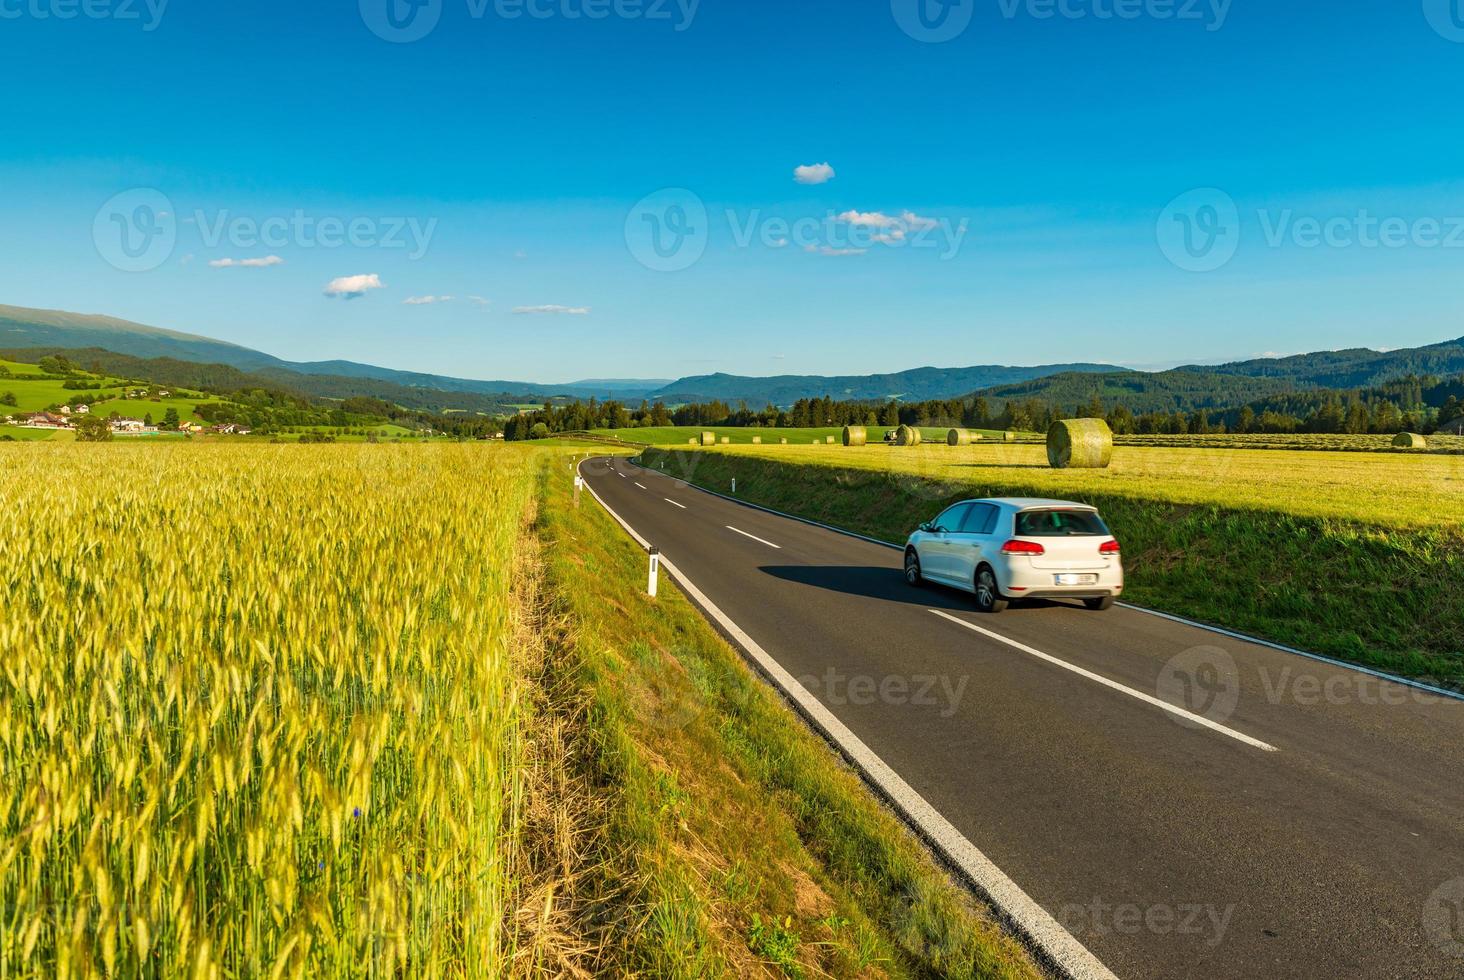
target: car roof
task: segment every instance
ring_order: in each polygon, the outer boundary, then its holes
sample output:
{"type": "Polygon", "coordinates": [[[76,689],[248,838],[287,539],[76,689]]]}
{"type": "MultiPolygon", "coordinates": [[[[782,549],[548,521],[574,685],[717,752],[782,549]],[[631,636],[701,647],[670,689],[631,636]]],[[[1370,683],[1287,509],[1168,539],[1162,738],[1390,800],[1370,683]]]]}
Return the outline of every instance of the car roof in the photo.
{"type": "Polygon", "coordinates": [[[1096,511],[1096,508],[1090,505],[1071,501],[1041,498],[1008,497],[1010,498],[974,498],[964,503],[988,503],[1019,511],[1035,509],[1062,508],[1096,511]]]}

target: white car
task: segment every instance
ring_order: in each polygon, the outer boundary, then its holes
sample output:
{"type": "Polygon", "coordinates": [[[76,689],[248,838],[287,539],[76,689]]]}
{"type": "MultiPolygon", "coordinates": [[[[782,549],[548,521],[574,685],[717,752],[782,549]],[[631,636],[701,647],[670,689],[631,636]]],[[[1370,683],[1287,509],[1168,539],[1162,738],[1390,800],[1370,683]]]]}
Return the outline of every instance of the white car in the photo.
{"type": "Polygon", "coordinates": [[[996,614],[1005,610],[1011,600],[1027,598],[1080,598],[1090,610],[1108,610],[1122,592],[1124,579],[1119,545],[1095,508],[1079,503],[1046,499],[1000,498],[964,501],[951,506],[911,535],[906,545],[904,567],[906,581],[914,587],[930,581],[974,593],[980,610],[996,614]]]}

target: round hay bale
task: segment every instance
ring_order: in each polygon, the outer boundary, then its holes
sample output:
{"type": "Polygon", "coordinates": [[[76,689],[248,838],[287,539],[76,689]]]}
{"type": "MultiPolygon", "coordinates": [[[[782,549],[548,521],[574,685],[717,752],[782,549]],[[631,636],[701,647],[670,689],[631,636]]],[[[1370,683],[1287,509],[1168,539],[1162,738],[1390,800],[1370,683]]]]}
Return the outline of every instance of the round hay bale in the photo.
{"type": "Polygon", "coordinates": [[[789,445],[789,440],[785,437],[780,437],[780,445],[789,445]]]}
{"type": "Polygon", "coordinates": [[[827,436],[825,439],[825,443],[829,445],[833,445],[836,441],[834,436],[827,436]]]}
{"type": "Polygon", "coordinates": [[[847,447],[861,447],[867,445],[867,429],[863,426],[845,426],[842,433],[843,445],[847,447]]]}
{"type": "Polygon", "coordinates": [[[965,446],[969,446],[973,440],[973,435],[969,430],[962,428],[951,428],[947,435],[947,445],[952,447],[965,446]]]}
{"type": "Polygon", "coordinates": [[[922,437],[921,431],[917,428],[906,425],[901,425],[896,431],[895,444],[899,446],[910,447],[920,446],[922,437]]]}
{"type": "Polygon", "coordinates": [[[688,445],[694,446],[698,445],[698,441],[696,438],[688,439],[688,445]]]}
{"type": "Polygon", "coordinates": [[[700,436],[700,444],[703,446],[714,446],[716,443],[716,434],[712,432],[707,432],[703,431],[700,436]]]}
{"type": "Polygon", "coordinates": [[[1016,431],[1010,429],[1005,431],[1003,435],[1004,441],[1010,443],[1016,441],[1017,435],[1016,431]]]}
{"type": "Polygon", "coordinates": [[[762,445],[762,438],[759,436],[754,436],[752,439],[752,444],[757,445],[762,445]]]}
{"type": "Polygon", "coordinates": [[[726,445],[730,444],[730,438],[725,436],[720,438],[720,442],[722,445],[726,445]]]}
{"type": "Polygon", "coordinates": [[[1423,435],[1409,432],[1401,432],[1394,437],[1392,445],[1399,448],[1420,449],[1428,449],[1428,441],[1423,435]]]}
{"type": "Polygon", "coordinates": [[[1054,468],[1107,468],[1111,463],[1113,452],[1113,435],[1107,423],[1100,419],[1070,419],[1054,422],[1049,431],[1047,441],[1049,463],[1054,468]]]}

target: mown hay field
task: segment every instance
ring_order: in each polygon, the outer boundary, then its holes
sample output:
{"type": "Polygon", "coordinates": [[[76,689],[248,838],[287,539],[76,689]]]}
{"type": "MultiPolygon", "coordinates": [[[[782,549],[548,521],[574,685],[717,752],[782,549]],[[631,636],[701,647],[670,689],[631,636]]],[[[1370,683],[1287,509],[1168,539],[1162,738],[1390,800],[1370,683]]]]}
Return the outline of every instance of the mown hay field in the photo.
{"type": "Polygon", "coordinates": [[[0,569],[5,595],[0,627],[0,976],[237,976],[500,975],[511,952],[502,914],[511,897],[521,691],[510,662],[518,616],[511,593],[513,564],[534,490],[531,454],[478,446],[358,446],[35,445],[0,447],[0,472],[7,487],[25,487],[0,512],[0,569]]]}
{"type": "Polygon", "coordinates": [[[1109,468],[1098,470],[1053,470],[1044,446],[982,442],[965,448],[940,444],[893,448],[878,444],[859,448],[802,446],[733,448],[736,455],[884,473],[899,487],[915,480],[968,488],[970,496],[1017,494],[1083,500],[1089,495],[1162,500],[1169,503],[1271,511],[1302,517],[1318,517],[1402,527],[1464,524],[1464,456],[1415,453],[1297,452],[1233,448],[1117,447],[1109,468]]]}

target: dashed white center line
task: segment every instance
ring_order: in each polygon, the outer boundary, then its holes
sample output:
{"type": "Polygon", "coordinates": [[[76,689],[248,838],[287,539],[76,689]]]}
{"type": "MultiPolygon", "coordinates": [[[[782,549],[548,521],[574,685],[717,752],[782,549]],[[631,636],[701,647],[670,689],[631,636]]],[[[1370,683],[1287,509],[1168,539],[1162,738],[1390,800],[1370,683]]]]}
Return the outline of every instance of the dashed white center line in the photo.
{"type": "Polygon", "coordinates": [[[634,485],[639,488],[643,490],[647,489],[644,485],[639,483],[640,482],[636,482],[634,485]]]}
{"type": "Polygon", "coordinates": [[[680,509],[685,510],[688,508],[686,506],[668,498],[662,498],[667,502],[680,509]]]}
{"type": "Polygon", "coordinates": [[[1263,751],[1272,752],[1278,751],[1276,747],[1148,694],[1130,688],[1104,677],[942,611],[930,609],[933,614],[1018,650],[1152,705],[1193,723],[1220,733],[1263,751]]]}
{"type": "Polygon", "coordinates": [[[736,528],[729,525],[726,528],[740,535],[765,545],[776,550],[782,550],[780,546],[761,538],[736,528]]]}

